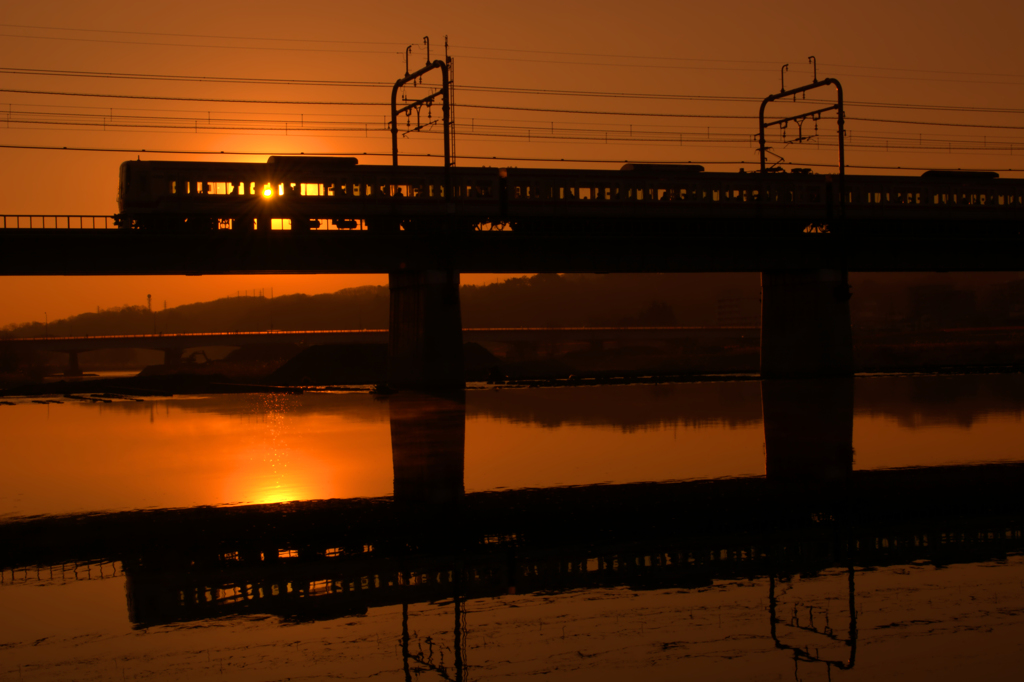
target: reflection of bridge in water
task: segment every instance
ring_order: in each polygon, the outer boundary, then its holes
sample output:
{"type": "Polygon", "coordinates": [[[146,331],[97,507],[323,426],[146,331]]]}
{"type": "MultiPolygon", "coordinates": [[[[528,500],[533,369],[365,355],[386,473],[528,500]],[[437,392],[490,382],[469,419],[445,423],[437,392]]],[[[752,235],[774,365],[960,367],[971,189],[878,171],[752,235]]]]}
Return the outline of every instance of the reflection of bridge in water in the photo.
{"type": "MultiPolygon", "coordinates": [[[[1,566],[7,581],[47,579],[49,567],[93,563],[100,565],[80,573],[110,575],[109,562],[119,562],[127,583],[129,618],[138,627],[243,614],[270,614],[293,621],[339,618],[382,606],[454,600],[458,623],[463,600],[503,595],[624,586],[637,590],[702,587],[723,579],[771,578],[771,606],[776,606],[775,581],[839,568],[850,572],[851,622],[855,617],[855,568],[926,562],[942,565],[997,559],[1024,550],[1024,518],[1018,493],[1024,481],[1024,463],[854,471],[852,446],[853,380],[764,383],[766,477],[464,493],[465,404],[463,395],[438,396],[399,394],[390,398],[394,477],[394,498],[303,502],[265,506],[148,511],[26,520],[0,525],[1,566]]],[[[853,651],[857,633],[852,621],[849,634],[835,635],[853,651]]],[[[810,651],[779,643],[800,660],[811,660],[810,651]]]]}

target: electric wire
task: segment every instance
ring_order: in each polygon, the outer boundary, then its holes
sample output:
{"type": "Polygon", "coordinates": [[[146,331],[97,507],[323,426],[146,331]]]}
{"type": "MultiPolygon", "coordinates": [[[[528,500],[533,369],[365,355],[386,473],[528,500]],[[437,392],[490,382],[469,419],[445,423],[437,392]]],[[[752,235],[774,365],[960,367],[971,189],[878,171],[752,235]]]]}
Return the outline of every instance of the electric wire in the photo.
{"type": "MultiPolygon", "coordinates": [[[[628,163],[721,165],[742,166],[759,165],[759,159],[712,160],[690,159],[669,160],[661,159],[599,159],[511,156],[463,155],[463,159],[483,161],[502,161],[591,164],[603,166],[628,163]]],[[[135,148],[58,146],[42,145],[13,145],[0,143],[0,148],[12,149],[52,151],[70,151],[131,154],[140,154],[222,156],[246,156],[261,157],[285,155],[298,157],[303,155],[285,151],[244,151],[171,150],[135,148]]],[[[922,171],[933,170],[933,167],[846,164],[847,168],[856,169],[922,171]]],[[[391,157],[391,152],[353,152],[342,154],[319,154],[310,156],[364,157],[391,157]]],[[[1024,173],[1024,168],[957,168],[964,171],[988,171],[1024,173]]],[[[402,153],[401,158],[428,158],[439,162],[443,160],[443,155],[424,153],[402,153]]],[[[831,167],[835,164],[813,163],[779,162],[779,165],[802,167],[831,167]]]]}
{"type": "MultiPolygon", "coordinates": [[[[373,41],[329,40],[309,38],[284,38],[276,36],[233,36],[210,34],[196,34],[95,29],[0,23],[0,27],[39,30],[126,35],[154,36],[218,40],[237,40],[263,42],[279,42],[321,44],[387,45],[402,48],[407,44],[402,42],[373,41]]],[[[506,52],[528,54],[549,54],[559,56],[573,56],[602,58],[712,63],[753,64],[778,65],[778,61],[764,60],[738,60],[604,53],[556,51],[451,44],[450,48],[494,52],[506,52]]],[[[903,68],[888,66],[855,65],[823,62],[819,66],[895,72],[997,77],[1024,78],[1024,74],[903,68]]],[[[417,42],[410,45],[418,47],[417,42]]]]}
{"type": "MultiPolygon", "coordinates": [[[[0,92],[16,94],[30,94],[51,96],[114,99],[219,103],[275,104],[280,105],[385,107],[387,103],[319,100],[264,100],[256,99],[181,97],[161,95],[136,95],[101,93],[90,93],[2,88],[0,92]]],[[[461,103],[462,108],[502,111],[516,111],[538,113],[553,113],[579,115],[680,119],[751,120],[759,117],[749,115],[704,114],[655,112],[631,112],[518,106],[487,104],[461,103]]],[[[930,126],[1024,130],[1024,126],[943,122],[871,118],[848,116],[846,120],[930,126]]]]}
{"type": "MultiPolygon", "coordinates": [[[[394,84],[380,81],[349,81],[198,76],[55,70],[0,67],[0,73],[15,75],[29,75],[140,80],[163,80],[170,81],[307,86],[389,88],[394,84]]],[[[520,88],[484,85],[460,84],[459,88],[465,91],[550,96],[641,99],[673,101],[711,101],[727,103],[747,103],[760,102],[762,98],[746,96],[688,95],[657,93],[616,92],[536,88],[520,88]]],[[[874,102],[868,101],[846,100],[845,105],[882,108],[909,109],[971,113],[995,113],[1024,114],[1024,109],[1012,108],[874,102]]],[[[828,100],[809,98],[800,102],[817,103],[832,103],[828,100]]]]}

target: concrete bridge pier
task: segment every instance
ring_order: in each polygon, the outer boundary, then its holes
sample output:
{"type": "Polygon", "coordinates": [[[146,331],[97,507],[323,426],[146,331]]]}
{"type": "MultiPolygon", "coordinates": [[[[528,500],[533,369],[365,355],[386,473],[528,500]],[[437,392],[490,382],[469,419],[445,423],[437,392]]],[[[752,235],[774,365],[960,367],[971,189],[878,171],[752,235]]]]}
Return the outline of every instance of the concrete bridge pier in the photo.
{"type": "Polygon", "coordinates": [[[402,389],[461,389],[465,387],[461,314],[459,292],[460,274],[452,270],[424,270],[420,271],[397,271],[389,274],[390,310],[388,359],[388,382],[391,387],[402,389]]]}
{"type": "Polygon", "coordinates": [[[853,452],[854,381],[852,377],[837,378],[761,381],[761,387],[765,437],[766,475],[770,483],[783,486],[826,485],[844,483],[852,470],[853,452]]]}
{"type": "Polygon", "coordinates": [[[842,515],[847,503],[853,464],[854,377],[832,377],[813,379],[761,381],[765,445],[765,468],[767,483],[774,492],[773,512],[784,515],[793,514],[804,516],[809,512],[826,513],[837,517],[842,515]]]}
{"type": "Polygon", "coordinates": [[[463,390],[446,392],[426,393],[408,391],[392,395],[389,399],[390,422],[394,473],[394,502],[404,508],[423,513],[445,513],[457,511],[464,497],[465,395],[463,390]]]}
{"type": "Polygon", "coordinates": [[[78,351],[68,351],[68,366],[64,372],[64,376],[69,377],[79,377],[83,375],[79,365],[78,351]]]}
{"type": "Polygon", "coordinates": [[[849,302],[850,294],[846,270],[827,270],[762,271],[761,362],[762,379],[849,376],[853,371],[853,353],[849,302]]]}

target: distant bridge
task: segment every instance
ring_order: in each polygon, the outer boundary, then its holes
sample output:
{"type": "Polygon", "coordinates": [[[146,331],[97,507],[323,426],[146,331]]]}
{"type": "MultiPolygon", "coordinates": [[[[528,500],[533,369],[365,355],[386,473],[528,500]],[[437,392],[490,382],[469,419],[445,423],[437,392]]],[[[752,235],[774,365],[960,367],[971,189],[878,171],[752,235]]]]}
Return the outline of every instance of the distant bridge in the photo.
{"type": "MultiPolygon", "coordinates": [[[[180,361],[184,351],[191,348],[218,346],[235,347],[277,344],[294,344],[302,346],[333,344],[386,344],[390,333],[384,329],[363,330],[316,330],[294,331],[279,330],[247,332],[205,332],[156,334],[24,337],[0,340],[0,344],[45,351],[67,353],[69,357],[68,375],[79,374],[78,354],[106,349],[144,349],[164,351],[166,364],[173,365],[180,361]]],[[[716,342],[746,338],[758,338],[759,327],[606,327],[464,328],[462,334],[465,342],[486,343],[585,343],[598,344],[606,342],[658,342],[700,339],[716,342]]]]}

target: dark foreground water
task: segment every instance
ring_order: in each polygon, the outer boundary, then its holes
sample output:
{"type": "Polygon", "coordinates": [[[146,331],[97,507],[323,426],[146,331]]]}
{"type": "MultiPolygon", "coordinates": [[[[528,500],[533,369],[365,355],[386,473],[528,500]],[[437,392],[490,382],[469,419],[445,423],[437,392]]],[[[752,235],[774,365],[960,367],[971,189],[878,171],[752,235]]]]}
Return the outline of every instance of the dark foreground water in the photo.
{"type": "Polygon", "coordinates": [[[538,676],[559,679],[907,680],[1013,679],[1024,667],[1024,376],[865,377],[850,381],[740,382],[469,391],[447,396],[339,394],[213,396],[150,400],[32,402],[0,406],[0,679],[462,680],[538,676]]]}

